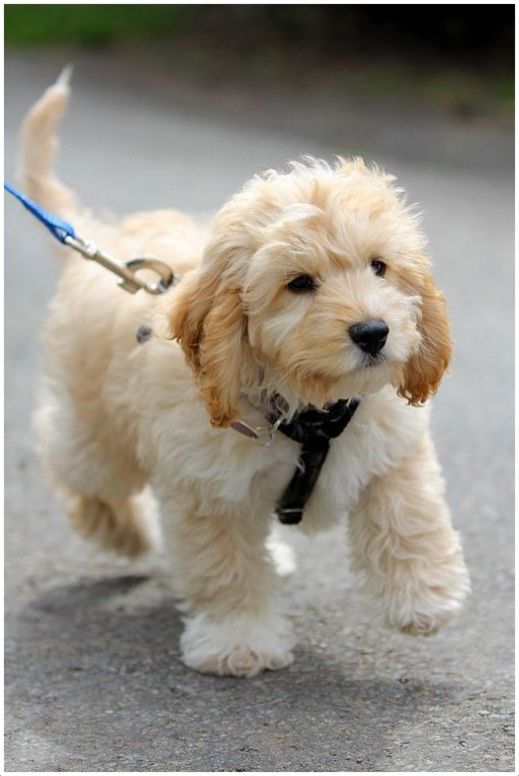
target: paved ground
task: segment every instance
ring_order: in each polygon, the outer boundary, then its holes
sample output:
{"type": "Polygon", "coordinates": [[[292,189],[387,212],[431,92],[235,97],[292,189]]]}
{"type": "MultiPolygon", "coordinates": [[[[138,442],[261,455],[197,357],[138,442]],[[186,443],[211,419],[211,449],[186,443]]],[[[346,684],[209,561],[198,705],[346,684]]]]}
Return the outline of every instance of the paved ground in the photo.
{"type": "MultiPolygon", "coordinates": [[[[295,664],[287,671],[263,675],[249,682],[202,677],[183,668],[178,659],[179,618],[168,587],[167,562],[159,555],[131,564],[100,555],[73,534],[42,478],[29,425],[37,384],[38,331],[57,271],[46,252],[42,232],[14,202],[6,202],[6,766],[8,771],[338,770],[355,771],[509,771],[513,769],[512,675],[513,671],[513,405],[512,176],[479,169],[477,157],[471,168],[391,163],[414,199],[423,205],[439,278],[450,302],[457,348],[452,373],[436,402],[434,424],[456,525],[462,532],[475,590],[461,618],[440,635],[423,641],[390,633],[375,624],[345,565],[345,550],[336,532],[312,541],[293,538],[301,566],[286,584],[299,638],[295,664]]],[[[84,201],[119,212],[168,204],[198,211],[216,207],[251,173],[263,167],[278,165],[300,153],[348,152],[347,147],[325,147],[297,132],[257,130],[246,122],[233,123],[211,113],[181,111],[167,90],[159,96],[128,84],[117,90],[114,71],[106,81],[98,69],[77,72],[73,109],[64,126],[60,171],[82,194],[84,201]]],[[[6,125],[7,171],[12,178],[15,129],[26,108],[55,75],[57,55],[8,56],[6,66],[6,125]]],[[[512,167],[512,148],[506,136],[502,139],[512,167]]],[[[373,153],[384,150],[373,138],[373,153]]]]}

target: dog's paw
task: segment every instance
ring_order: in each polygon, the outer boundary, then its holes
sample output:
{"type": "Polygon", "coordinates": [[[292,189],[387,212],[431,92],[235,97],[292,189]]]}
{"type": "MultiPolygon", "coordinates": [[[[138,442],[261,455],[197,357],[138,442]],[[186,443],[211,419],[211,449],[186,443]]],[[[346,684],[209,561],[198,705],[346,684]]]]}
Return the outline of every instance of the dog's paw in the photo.
{"type": "Polygon", "coordinates": [[[432,635],[438,632],[442,626],[452,619],[460,607],[456,606],[434,614],[417,611],[411,613],[395,623],[389,623],[396,627],[403,633],[407,635],[418,636],[425,636],[432,635]]]}
{"type": "Polygon", "coordinates": [[[199,614],[187,620],[186,628],[181,638],[181,645],[183,662],[189,667],[201,672],[221,676],[252,677],[264,670],[274,670],[286,667],[293,662],[293,639],[287,622],[278,615],[273,615],[264,620],[257,620],[241,618],[228,618],[218,621],[211,620],[206,614],[199,614]]]}
{"type": "Polygon", "coordinates": [[[184,662],[190,667],[203,673],[208,673],[220,676],[229,676],[250,678],[255,676],[263,670],[274,670],[286,667],[293,662],[293,656],[291,652],[277,653],[256,652],[248,646],[238,646],[229,649],[227,653],[210,655],[204,658],[199,656],[194,662],[190,662],[189,657],[185,655],[184,662]]]}
{"type": "Polygon", "coordinates": [[[431,579],[429,585],[423,578],[422,583],[395,591],[386,602],[386,621],[389,626],[395,628],[408,635],[431,635],[437,632],[459,612],[464,600],[470,589],[470,584],[467,572],[463,563],[459,561],[451,570],[450,574],[443,580],[431,579]]]}

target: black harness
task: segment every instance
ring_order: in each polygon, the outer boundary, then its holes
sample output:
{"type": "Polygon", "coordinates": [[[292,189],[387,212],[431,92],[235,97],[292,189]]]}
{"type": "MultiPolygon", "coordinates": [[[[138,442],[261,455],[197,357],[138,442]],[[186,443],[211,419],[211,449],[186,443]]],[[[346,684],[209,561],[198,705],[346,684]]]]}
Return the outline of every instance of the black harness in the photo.
{"type": "MultiPolygon", "coordinates": [[[[286,436],[302,445],[296,470],[276,506],[276,512],[282,524],[297,524],[302,520],[304,509],[313,491],[330,447],[330,440],[338,437],[345,430],[360,404],[360,399],[340,399],[321,410],[312,408],[296,413],[291,421],[279,421],[283,413],[278,407],[268,415],[268,421],[286,436]]],[[[153,329],[147,324],[142,324],[137,331],[137,342],[144,345],[153,335],[153,329]]],[[[249,436],[254,436],[254,430],[244,424],[247,431],[242,428],[238,429],[249,436]]]]}
{"type": "MultiPolygon", "coordinates": [[[[311,408],[297,413],[290,422],[282,422],[277,428],[286,436],[302,445],[296,470],[276,506],[276,512],[282,524],[297,524],[302,520],[304,508],[312,493],[330,448],[330,440],[338,437],[347,427],[360,403],[359,399],[341,399],[321,410],[311,408]]],[[[279,418],[281,413],[269,415],[269,421],[275,423],[279,418]]]]}

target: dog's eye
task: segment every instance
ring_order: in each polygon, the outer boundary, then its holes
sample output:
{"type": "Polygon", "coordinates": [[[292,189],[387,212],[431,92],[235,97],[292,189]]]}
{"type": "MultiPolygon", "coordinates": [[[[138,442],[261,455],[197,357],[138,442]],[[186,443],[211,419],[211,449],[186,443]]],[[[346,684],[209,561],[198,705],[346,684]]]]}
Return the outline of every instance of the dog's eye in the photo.
{"type": "Polygon", "coordinates": [[[317,286],[315,280],[311,276],[307,275],[300,275],[295,278],[288,283],[287,287],[288,289],[297,293],[312,291],[316,290],[317,286]]]}
{"type": "Polygon", "coordinates": [[[386,270],[386,264],[382,260],[378,259],[372,259],[370,263],[370,267],[377,276],[384,277],[386,270]]]}

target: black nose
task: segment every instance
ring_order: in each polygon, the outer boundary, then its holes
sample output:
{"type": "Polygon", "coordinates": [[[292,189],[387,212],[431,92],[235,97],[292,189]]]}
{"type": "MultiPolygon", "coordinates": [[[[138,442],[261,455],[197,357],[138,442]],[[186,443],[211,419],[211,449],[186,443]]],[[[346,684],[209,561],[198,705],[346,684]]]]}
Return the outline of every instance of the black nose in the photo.
{"type": "Polygon", "coordinates": [[[372,355],[376,355],[385,345],[389,331],[389,328],[384,320],[380,319],[374,319],[352,325],[349,329],[349,333],[354,343],[363,351],[372,355]]]}

